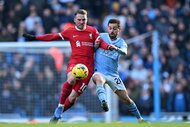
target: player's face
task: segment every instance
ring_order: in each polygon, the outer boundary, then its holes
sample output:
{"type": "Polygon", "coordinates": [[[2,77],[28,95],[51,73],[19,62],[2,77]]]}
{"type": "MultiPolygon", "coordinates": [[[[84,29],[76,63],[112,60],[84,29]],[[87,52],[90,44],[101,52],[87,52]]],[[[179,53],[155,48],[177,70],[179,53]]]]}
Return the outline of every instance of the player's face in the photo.
{"type": "Polygon", "coordinates": [[[109,36],[111,39],[112,40],[118,39],[117,38],[119,34],[120,30],[120,29],[116,23],[112,23],[108,24],[108,32],[109,36]]]}
{"type": "Polygon", "coordinates": [[[78,29],[83,30],[86,28],[87,20],[87,15],[77,14],[74,19],[75,24],[78,29]]]}

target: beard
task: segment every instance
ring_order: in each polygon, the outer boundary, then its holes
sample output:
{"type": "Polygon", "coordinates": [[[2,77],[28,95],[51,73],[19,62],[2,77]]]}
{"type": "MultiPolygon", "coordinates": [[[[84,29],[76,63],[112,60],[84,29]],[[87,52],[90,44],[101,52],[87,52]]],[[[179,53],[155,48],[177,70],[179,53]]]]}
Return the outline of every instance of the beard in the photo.
{"type": "Polygon", "coordinates": [[[81,30],[83,30],[85,27],[85,25],[78,25],[77,28],[81,30]]]}
{"type": "Polygon", "coordinates": [[[113,33],[109,34],[110,39],[112,40],[116,40],[117,38],[118,37],[114,34],[113,33]]]}

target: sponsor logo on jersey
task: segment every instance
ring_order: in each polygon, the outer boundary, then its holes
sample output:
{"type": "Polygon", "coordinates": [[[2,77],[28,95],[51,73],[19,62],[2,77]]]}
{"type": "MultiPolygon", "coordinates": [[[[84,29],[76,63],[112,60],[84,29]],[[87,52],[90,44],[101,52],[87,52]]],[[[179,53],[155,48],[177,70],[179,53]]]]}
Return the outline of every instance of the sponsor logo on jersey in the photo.
{"type": "Polygon", "coordinates": [[[119,55],[117,51],[112,51],[106,50],[102,50],[100,53],[100,54],[105,56],[109,58],[116,59],[120,56],[119,55]]]}
{"type": "Polygon", "coordinates": [[[82,45],[85,46],[89,46],[93,47],[93,43],[91,42],[82,42],[82,45]]]}

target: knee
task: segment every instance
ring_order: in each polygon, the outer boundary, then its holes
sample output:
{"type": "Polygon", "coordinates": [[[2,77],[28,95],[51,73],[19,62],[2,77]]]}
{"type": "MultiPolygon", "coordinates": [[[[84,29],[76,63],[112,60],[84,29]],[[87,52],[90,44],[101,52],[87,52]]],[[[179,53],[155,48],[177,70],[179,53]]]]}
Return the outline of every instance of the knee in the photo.
{"type": "Polygon", "coordinates": [[[74,85],[75,84],[75,80],[67,80],[67,81],[70,85],[74,85]]]}
{"type": "Polygon", "coordinates": [[[68,76],[67,81],[70,85],[74,85],[76,83],[76,79],[73,77],[69,77],[68,76]]]}
{"type": "Polygon", "coordinates": [[[77,101],[77,97],[76,98],[72,98],[68,100],[72,103],[75,103],[77,101]]]}
{"type": "Polygon", "coordinates": [[[76,96],[71,95],[69,96],[69,100],[71,103],[75,103],[77,101],[78,97],[76,96]]]}
{"type": "Polygon", "coordinates": [[[104,78],[99,74],[94,74],[92,77],[93,82],[96,84],[104,84],[105,82],[104,78]]]}

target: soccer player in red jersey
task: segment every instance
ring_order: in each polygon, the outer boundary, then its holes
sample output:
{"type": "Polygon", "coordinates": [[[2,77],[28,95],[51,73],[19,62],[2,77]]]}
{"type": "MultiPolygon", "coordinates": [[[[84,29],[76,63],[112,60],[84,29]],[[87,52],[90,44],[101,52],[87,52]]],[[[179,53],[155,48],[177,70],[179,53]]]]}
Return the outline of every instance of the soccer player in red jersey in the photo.
{"type": "Polygon", "coordinates": [[[56,108],[53,116],[50,121],[50,122],[57,123],[60,118],[61,118],[61,114],[72,106],[80,95],[82,94],[88,84],[91,77],[94,71],[94,46],[98,46],[104,49],[108,49],[112,50],[118,48],[113,45],[109,45],[106,43],[101,39],[97,30],[95,27],[89,26],[87,24],[87,11],[83,9],[79,9],[75,14],[74,23],[75,21],[75,26],[73,26],[59,33],[50,34],[46,34],[41,36],[36,36],[28,34],[23,35],[26,39],[31,40],[49,41],[61,39],[64,40],[69,40],[71,45],[72,53],[67,69],[67,81],[63,84],[60,96],[60,99],[58,107],[56,108]],[[71,71],[74,66],[74,65],[78,64],[79,63],[85,64],[88,67],[89,73],[88,77],[83,80],[76,80],[72,74],[71,71]]]}

